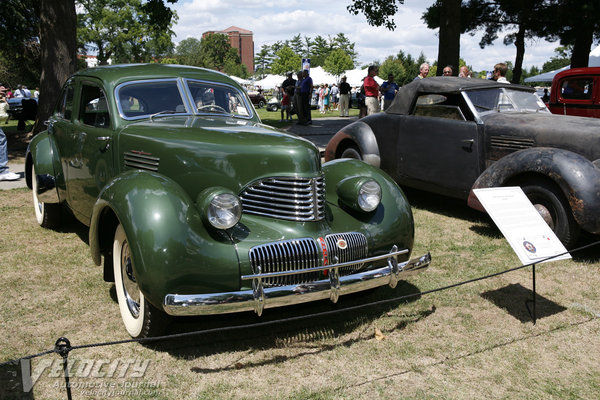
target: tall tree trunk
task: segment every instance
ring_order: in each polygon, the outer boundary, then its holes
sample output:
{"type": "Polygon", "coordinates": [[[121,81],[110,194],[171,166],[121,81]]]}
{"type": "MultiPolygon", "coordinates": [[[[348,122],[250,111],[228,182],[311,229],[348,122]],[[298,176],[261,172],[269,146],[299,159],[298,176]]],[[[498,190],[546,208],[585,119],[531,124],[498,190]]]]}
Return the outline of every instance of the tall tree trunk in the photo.
{"type": "Polygon", "coordinates": [[[442,0],[442,7],[440,15],[439,43],[438,50],[438,62],[437,75],[441,76],[443,72],[443,67],[449,65],[453,65],[453,74],[457,75],[459,63],[460,46],[461,14],[461,0],[442,0]]]}
{"type": "Polygon", "coordinates": [[[584,20],[579,28],[575,30],[576,36],[571,58],[571,68],[583,67],[587,67],[589,62],[589,55],[593,41],[593,28],[584,20]]]}
{"type": "Polygon", "coordinates": [[[77,62],[76,55],[76,12],[74,0],[41,0],[40,11],[40,39],[42,68],[40,82],[40,93],[37,117],[33,132],[34,134],[39,132],[45,128],[44,123],[49,117],[59,95],[62,86],[69,76],[75,72],[77,62]]]}
{"type": "Polygon", "coordinates": [[[523,24],[521,24],[515,38],[516,54],[514,66],[513,71],[513,76],[511,82],[516,84],[520,83],[522,72],[522,66],[524,57],[525,49],[525,32],[526,30],[523,24]]]}

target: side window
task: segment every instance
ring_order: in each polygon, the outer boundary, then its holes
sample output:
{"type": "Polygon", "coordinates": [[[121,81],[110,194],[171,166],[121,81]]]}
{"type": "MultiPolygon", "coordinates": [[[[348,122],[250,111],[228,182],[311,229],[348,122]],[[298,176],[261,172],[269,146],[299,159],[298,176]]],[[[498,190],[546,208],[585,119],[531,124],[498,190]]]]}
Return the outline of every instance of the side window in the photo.
{"type": "Polygon", "coordinates": [[[84,84],[82,87],[79,120],[87,125],[104,128],[110,128],[110,118],[109,116],[107,100],[103,90],[96,86],[84,84]]]}
{"type": "Polygon", "coordinates": [[[74,92],[72,84],[68,84],[64,88],[59,102],[55,111],[55,115],[56,115],[63,119],[70,120],[72,116],[73,102],[73,96],[74,92]]]}
{"type": "Polygon", "coordinates": [[[591,100],[593,92],[593,78],[587,78],[577,77],[579,78],[566,79],[561,82],[560,90],[561,92],[561,97],[565,99],[582,100],[591,100]]]}
{"type": "Polygon", "coordinates": [[[433,117],[463,121],[467,120],[460,106],[462,99],[458,96],[451,94],[446,95],[430,94],[428,95],[422,95],[418,97],[414,113],[415,116],[433,117]]]}

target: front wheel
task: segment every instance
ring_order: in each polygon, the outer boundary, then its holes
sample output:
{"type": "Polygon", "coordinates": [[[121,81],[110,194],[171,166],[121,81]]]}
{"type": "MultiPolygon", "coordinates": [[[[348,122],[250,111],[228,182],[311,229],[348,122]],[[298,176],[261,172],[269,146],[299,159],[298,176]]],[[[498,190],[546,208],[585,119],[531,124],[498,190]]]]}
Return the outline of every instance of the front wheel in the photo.
{"type": "Polygon", "coordinates": [[[113,245],[113,264],[116,292],[120,311],[123,322],[128,333],[134,338],[139,338],[157,336],[163,333],[168,321],[167,315],[163,312],[157,309],[148,302],[139,288],[135,274],[131,252],[125,232],[121,224],[116,229],[113,245]]]}
{"type": "Polygon", "coordinates": [[[33,202],[36,219],[39,225],[45,228],[50,229],[58,227],[60,225],[61,209],[61,204],[51,204],[40,201],[37,194],[38,192],[38,183],[36,177],[35,167],[32,167],[31,178],[32,182],[33,202]]]}
{"type": "Polygon", "coordinates": [[[265,102],[261,100],[261,101],[258,102],[258,108],[261,108],[265,106],[265,102]]]}
{"type": "Polygon", "coordinates": [[[562,192],[553,184],[543,181],[538,182],[530,182],[521,185],[523,191],[539,213],[567,249],[573,248],[579,236],[580,230],[572,214],[569,204],[562,192]]]}

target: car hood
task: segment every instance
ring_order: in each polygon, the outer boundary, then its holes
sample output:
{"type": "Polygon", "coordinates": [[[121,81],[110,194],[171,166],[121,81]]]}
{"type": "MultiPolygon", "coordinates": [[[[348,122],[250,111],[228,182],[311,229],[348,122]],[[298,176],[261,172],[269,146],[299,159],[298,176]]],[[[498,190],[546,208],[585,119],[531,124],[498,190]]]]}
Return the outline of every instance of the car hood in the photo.
{"type": "Polygon", "coordinates": [[[497,136],[514,136],[525,139],[533,139],[532,147],[552,147],[566,149],[582,155],[592,161],[600,158],[600,119],[558,115],[543,113],[492,113],[482,116],[485,128],[486,137],[497,136]]]}
{"type": "Polygon", "coordinates": [[[154,171],[171,176],[187,189],[193,187],[196,192],[212,186],[222,186],[238,192],[253,181],[268,177],[315,177],[321,173],[321,164],[319,150],[310,142],[299,137],[281,132],[257,122],[224,117],[167,117],[133,123],[124,128],[119,137],[118,151],[122,158],[121,169],[140,168],[140,160],[149,159],[154,171]],[[134,162],[127,161],[133,157],[134,162]]]}

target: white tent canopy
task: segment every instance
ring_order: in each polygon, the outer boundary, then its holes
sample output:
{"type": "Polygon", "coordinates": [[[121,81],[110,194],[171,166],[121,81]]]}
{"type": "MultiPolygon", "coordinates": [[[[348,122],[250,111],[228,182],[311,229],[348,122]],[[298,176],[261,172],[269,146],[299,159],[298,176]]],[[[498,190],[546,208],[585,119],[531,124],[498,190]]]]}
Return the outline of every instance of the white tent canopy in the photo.
{"type": "MultiPolygon", "coordinates": [[[[362,80],[367,74],[367,69],[359,69],[347,70],[338,77],[328,73],[319,66],[310,69],[310,75],[313,80],[314,86],[326,83],[330,85],[334,83],[339,84],[341,77],[345,75],[347,78],[347,82],[353,87],[358,87],[362,85],[362,80]]],[[[271,74],[260,80],[254,82],[254,86],[264,89],[272,89],[281,85],[286,78],[284,75],[273,75],[271,74]]],[[[374,79],[381,85],[385,80],[377,76],[374,79]]]]}
{"type": "Polygon", "coordinates": [[[237,77],[238,76],[229,75],[231,79],[232,79],[238,83],[238,84],[243,85],[248,85],[252,83],[250,80],[245,79],[237,77]]]}
{"type": "MultiPolygon", "coordinates": [[[[526,82],[551,82],[556,74],[562,71],[571,68],[568,66],[563,68],[548,72],[538,75],[526,78],[524,81],[526,82]]],[[[600,45],[590,52],[588,66],[591,67],[600,67],[600,45]]]]}

